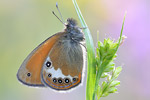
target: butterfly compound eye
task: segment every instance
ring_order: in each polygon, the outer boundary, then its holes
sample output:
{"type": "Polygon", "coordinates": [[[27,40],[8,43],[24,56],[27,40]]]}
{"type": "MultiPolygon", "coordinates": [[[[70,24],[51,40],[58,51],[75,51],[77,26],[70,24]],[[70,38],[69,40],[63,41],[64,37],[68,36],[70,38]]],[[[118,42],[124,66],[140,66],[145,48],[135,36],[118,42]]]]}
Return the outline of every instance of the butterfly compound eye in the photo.
{"type": "Polygon", "coordinates": [[[51,66],[51,62],[47,61],[49,62],[46,62],[46,66],[49,67],[51,66]]]}

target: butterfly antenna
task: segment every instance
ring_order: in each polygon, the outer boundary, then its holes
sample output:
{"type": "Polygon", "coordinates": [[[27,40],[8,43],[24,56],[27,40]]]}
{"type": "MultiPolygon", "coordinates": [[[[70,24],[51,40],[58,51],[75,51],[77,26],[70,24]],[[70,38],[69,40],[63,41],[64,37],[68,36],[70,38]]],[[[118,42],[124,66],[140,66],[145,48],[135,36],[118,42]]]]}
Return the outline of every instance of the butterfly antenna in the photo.
{"type": "Polygon", "coordinates": [[[52,12],[61,23],[65,25],[63,21],[56,15],[54,11],[52,11],[52,12]]]}
{"type": "Polygon", "coordinates": [[[64,20],[60,11],[58,5],[57,1],[56,3],[56,7],[60,15],[63,22],[64,24],[64,20]]]}

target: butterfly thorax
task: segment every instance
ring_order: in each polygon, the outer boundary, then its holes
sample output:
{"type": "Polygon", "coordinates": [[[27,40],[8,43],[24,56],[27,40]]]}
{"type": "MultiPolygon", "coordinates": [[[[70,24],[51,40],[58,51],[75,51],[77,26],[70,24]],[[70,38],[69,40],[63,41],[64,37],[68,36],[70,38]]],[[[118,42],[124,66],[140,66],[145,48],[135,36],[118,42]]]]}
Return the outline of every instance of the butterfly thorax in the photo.
{"type": "Polygon", "coordinates": [[[68,18],[67,21],[66,29],[65,30],[67,33],[67,35],[66,35],[68,39],[71,39],[75,41],[80,42],[84,40],[84,36],[82,31],[80,27],[77,26],[77,24],[76,20],[72,18],[68,18]]]}

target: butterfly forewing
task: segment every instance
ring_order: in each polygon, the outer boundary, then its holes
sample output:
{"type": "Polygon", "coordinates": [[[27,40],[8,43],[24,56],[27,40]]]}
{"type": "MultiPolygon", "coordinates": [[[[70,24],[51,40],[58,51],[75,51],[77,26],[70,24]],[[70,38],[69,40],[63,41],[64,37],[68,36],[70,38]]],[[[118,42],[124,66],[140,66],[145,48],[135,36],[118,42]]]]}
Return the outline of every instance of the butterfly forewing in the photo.
{"type": "Polygon", "coordinates": [[[53,46],[56,42],[56,40],[57,42],[62,34],[63,36],[63,32],[59,32],[61,33],[58,33],[52,36],[39,45],[39,46],[32,51],[24,61],[21,66],[19,70],[18,69],[17,77],[19,81],[27,85],[32,86],[44,86],[44,85],[41,81],[41,70],[44,62],[48,54],[52,48],[53,46]]]}

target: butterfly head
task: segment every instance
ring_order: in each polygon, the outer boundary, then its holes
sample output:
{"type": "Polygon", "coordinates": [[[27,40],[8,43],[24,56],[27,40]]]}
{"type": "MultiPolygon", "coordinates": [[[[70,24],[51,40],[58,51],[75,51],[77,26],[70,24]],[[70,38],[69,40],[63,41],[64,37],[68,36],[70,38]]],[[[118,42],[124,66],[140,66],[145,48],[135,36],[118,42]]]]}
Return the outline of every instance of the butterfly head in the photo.
{"type": "Polygon", "coordinates": [[[76,20],[72,18],[68,18],[67,21],[66,27],[65,31],[67,32],[69,37],[74,40],[80,42],[84,40],[84,36],[82,31],[80,27],[77,26],[77,21],[76,20]]]}
{"type": "Polygon", "coordinates": [[[72,18],[68,18],[67,21],[67,25],[65,26],[70,27],[75,27],[77,25],[77,21],[76,20],[72,18]]]}

